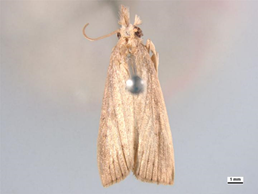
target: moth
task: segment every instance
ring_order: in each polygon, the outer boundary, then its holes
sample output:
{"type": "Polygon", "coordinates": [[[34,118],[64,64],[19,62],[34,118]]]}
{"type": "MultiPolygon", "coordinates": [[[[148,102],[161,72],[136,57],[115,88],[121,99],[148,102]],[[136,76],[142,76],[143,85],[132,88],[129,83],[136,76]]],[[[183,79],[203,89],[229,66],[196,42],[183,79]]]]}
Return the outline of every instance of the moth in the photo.
{"type": "Polygon", "coordinates": [[[105,87],[99,128],[97,156],[98,167],[103,187],[107,187],[126,178],[128,174],[132,171],[136,178],[142,181],[160,184],[171,185],[174,183],[174,152],[172,140],[172,136],[164,100],[158,77],[159,54],[156,52],[154,44],[148,39],[145,46],[142,42],[142,31],[138,26],[142,23],[139,17],[135,15],[134,25],[129,22],[129,9],[121,5],[119,25],[120,24],[121,28],[107,35],[97,38],[89,38],[84,31],[89,24],[86,24],[83,29],[83,34],[88,40],[93,41],[101,39],[116,34],[118,38],[118,42],[112,51],[110,59],[105,87]]]}

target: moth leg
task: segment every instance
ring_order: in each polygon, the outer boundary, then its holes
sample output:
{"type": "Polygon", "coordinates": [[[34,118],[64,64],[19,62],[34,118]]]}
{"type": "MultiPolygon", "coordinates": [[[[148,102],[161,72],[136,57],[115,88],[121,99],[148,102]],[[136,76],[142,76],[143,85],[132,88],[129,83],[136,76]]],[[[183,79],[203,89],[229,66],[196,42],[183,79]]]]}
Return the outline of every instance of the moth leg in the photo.
{"type": "Polygon", "coordinates": [[[153,61],[154,65],[155,68],[158,73],[159,58],[159,55],[156,51],[155,47],[153,43],[150,39],[148,39],[146,45],[146,47],[149,53],[151,50],[152,54],[151,59],[153,61]]]}

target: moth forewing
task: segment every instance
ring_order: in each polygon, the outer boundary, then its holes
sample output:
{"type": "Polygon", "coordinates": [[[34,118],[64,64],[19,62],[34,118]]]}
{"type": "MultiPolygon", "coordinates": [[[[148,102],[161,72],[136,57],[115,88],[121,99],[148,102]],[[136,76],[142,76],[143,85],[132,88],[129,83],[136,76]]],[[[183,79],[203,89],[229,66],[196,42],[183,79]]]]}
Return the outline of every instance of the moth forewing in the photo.
{"type": "Polygon", "coordinates": [[[90,38],[84,33],[85,37],[90,40],[97,40],[116,33],[119,39],[111,54],[103,99],[98,140],[98,166],[101,179],[103,186],[109,186],[122,180],[132,171],[137,179],[147,182],[151,182],[159,184],[173,184],[174,180],[174,153],[170,128],[165,104],[159,82],[157,73],[159,60],[158,54],[153,43],[148,39],[146,46],[141,41],[142,31],[138,26],[142,21],[136,15],[134,25],[130,24],[129,19],[129,12],[127,8],[121,6],[120,18],[119,22],[121,28],[106,36],[95,39],[90,38]],[[133,66],[138,77],[140,77],[144,83],[144,90],[135,94],[127,86],[127,82],[132,77],[127,59],[131,54],[136,62],[133,66]],[[152,58],[149,54],[150,50],[153,53],[152,58]]]}

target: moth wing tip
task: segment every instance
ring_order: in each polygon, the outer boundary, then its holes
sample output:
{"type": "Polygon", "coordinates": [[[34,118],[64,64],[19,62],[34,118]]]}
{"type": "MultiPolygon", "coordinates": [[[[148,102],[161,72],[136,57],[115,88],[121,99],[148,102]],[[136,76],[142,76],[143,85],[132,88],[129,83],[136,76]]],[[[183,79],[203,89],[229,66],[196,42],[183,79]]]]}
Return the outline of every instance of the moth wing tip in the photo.
{"type": "Polygon", "coordinates": [[[129,172],[125,172],[127,173],[122,176],[118,178],[116,176],[116,179],[114,180],[109,181],[105,182],[106,181],[102,180],[102,184],[104,188],[106,188],[113,185],[113,184],[118,183],[123,180],[129,175],[130,171],[127,171],[129,172]]]}

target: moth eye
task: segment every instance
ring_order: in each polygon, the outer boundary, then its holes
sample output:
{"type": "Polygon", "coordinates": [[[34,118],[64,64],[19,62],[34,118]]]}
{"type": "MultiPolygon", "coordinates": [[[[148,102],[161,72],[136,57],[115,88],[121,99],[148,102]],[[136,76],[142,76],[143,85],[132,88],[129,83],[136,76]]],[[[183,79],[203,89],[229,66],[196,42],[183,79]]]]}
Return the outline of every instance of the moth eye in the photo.
{"type": "Polygon", "coordinates": [[[133,26],[135,27],[133,28],[138,30],[135,32],[135,36],[139,37],[140,39],[141,37],[142,36],[143,36],[142,30],[138,27],[137,26],[133,26]]]}
{"type": "Polygon", "coordinates": [[[119,31],[117,34],[118,39],[120,39],[121,35],[119,31]]]}

